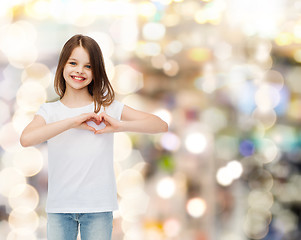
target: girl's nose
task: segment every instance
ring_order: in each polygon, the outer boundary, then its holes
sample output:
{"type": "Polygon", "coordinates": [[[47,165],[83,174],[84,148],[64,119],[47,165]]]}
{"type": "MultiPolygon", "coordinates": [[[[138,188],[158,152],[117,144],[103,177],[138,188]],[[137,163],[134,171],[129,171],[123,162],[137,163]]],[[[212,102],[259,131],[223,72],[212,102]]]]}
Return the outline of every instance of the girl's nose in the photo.
{"type": "Polygon", "coordinates": [[[77,73],[82,74],[83,72],[83,68],[80,66],[78,66],[76,70],[77,73]]]}

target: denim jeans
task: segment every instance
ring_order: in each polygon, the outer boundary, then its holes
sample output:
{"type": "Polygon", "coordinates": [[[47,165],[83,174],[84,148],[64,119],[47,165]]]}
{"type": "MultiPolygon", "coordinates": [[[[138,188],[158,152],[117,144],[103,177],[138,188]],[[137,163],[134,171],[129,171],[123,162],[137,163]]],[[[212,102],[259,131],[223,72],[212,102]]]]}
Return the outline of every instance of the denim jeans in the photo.
{"type": "Polygon", "coordinates": [[[80,227],[81,240],[111,240],[112,228],[113,216],[112,212],[99,212],[95,213],[48,213],[47,216],[48,217],[47,224],[47,240],[77,240],[78,230],[80,227]]]}

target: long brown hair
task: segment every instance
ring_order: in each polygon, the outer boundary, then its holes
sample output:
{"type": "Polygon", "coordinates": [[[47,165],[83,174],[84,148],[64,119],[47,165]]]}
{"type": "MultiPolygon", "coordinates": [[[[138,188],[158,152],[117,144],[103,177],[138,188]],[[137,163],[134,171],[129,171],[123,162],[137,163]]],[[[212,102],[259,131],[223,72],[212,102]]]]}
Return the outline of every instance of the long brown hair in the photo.
{"type": "Polygon", "coordinates": [[[54,82],[54,86],[56,93],[60,96],[60,100],[64,96],[66,88],[66,84],[63,75],[63,70],[72,52],[76,47],[80,46],[87,50],[90,58],[90,62],[92,71],[93,80],[88,86],[88,90],[94,101],[94,109],[95,113],[99,112],[101,105],[105,107],[110,105],[114,101],[115,95],[114,91],[110,83],[105,70],[104,62],[102,52],[99,46],[95,40],[90,37],[78,34],[70,38],[64,45],[60,55],[58,65],[55,76],[54,82]]]}

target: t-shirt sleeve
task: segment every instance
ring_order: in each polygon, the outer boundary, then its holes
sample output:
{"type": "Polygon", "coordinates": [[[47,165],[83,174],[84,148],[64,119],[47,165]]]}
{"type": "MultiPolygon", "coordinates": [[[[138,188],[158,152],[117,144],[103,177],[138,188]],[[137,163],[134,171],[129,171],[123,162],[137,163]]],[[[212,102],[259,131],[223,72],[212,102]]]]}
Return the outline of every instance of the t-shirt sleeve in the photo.
{"type": "Polygon", "coordinates": [[[122,112],[123,110],[124,104],[116,100],[114,100],[114,101],[110,106],[109,111],[107,113],[114,118],[120,121],[121,119],[122,112]]]}
{"type": "Polygon", "coordinates": [[[39,115],[43,117],[46,123],[50,122],[49,121],[49,115],[48,113],[49,111],[46,103],[45,103],[41,105],[39,109],[36,113],[36,115],[39,115]]]}

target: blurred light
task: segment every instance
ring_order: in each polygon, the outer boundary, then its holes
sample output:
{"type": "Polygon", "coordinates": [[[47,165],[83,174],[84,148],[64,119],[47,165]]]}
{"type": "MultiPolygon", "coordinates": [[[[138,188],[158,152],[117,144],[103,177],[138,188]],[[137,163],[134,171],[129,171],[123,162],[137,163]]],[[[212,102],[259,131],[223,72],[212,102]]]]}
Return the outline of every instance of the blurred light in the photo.
{"type": "Polygon", "coordinates": [[[262,75],[259,69],[249,65],[245,66],[236,66],[231,68],[228,78],[229,78],[228,82],[229,94],[232,104],[237,107],[239,111],[246,114],[250,114],[253,110],[255,106],[254,97],[256,88],[253,82],[247,80],[250,74],[254,79],[262,75]]]}
{"type": "Polygon", "coordinates": [[[254,57],[259,63],[263,63],[269,60],[271,56],[270,55],[272,47],[271,43],[270,43],[266,41],[260,41],[257,45],[255,50],[254,57]]]}
{"type": "Polygon", "coordinates": [[[247,36],[252,36],[257,34],[262,37],[267,38],[271,38],[275,36],[278,32],[278,23],[281,18],[283,14],[283,10],[286,6],[283,6],[284,1],[279,1],[267,0],[263,2],[259,0],[247,0],[243,1],[237,0],[232,0],[230,4],[228,4],[226,13],[229,22],[232,27],[242,27],[242,29],[247,36]],[[260,5],[260,8],[257,6],[260,5]]]}
{"type": "Polygon", "coordinates": [[[135,92],[139,90],[143,87],[143,75],[128,65],[120,64],[115,67],[115,75],[111,83],[112,83],[114,89],[117,93],[122,94],[129,94],[135,92]]]}
{"type": "Polygon", "coordinates": [[[33,63],[33,64],[25,68],[22,73],[22,81],[23,83],[29,81],[35,81],[41,85],[45,88],[47,88],[49,85],[53,77],[50,70],[46,65],[39,63],[33,63]]]}
{"type": "Polygon", "coordinates": [[[248,184],[251,189],[259,189],[267,191],[269,191],[272,189],[274,182],[273,177],[269,171],[262,169],[260,169],[252,173],[249,178],[248,184]]]}
{"type": "Polygon", "coordinates": [[[146,23],[143,27],[143,28],[142,32],[145,39],[147,40],[154,41],[162,39],[165,35],[165,30],[166,32],[165,26],[160,23],[150,22],[151,23],[146,23]]]}
{"type": "Polygon", "coordinates": [[[183,46],[182,42],[175,40],[172,41],[167,45],[165,49],[164,49],[167,55],[172,56],[181,52],[183,48],[183,46]]]}
{"type": "Polygon", "coordinates": [[[26,184],[27,185],[21,184],[23,185],[18,185],[13,188],[10,192],[9,197],[9,204],[13,209],[22,208],[27,208],[33,210],[38,206],[39,200],[39,195],[37,191],[33,186],[26,184]]]}
{"type": "Polygon", "coordinates": [[[229,232],[222,233],[221,239],[222,238],[224,240],[241,240],[241,236],[240,235],[229,231],[229,232]]]}
{"type": "Polygon", "coordinates": [[[214,68],[213,64],[209,63],[205,63],[203,69],[203,77],[201,78],[197,78],[195,82],[196,85],[200,87],[203,91],[210,94],[211,93],[215,91],[217,87],[217,78],[214,72],[214,68]]]}
{"type": "Polygon", "coordinates": [[[16,94],[20,86],[20,70],[16,69],[16,68],[9,64],[4,68],[2,74],[3,72],[4,79],[1,79],[0,84],[0,93],[1,99],[3,99],[7,101],[15,101],[16,94]]]}
{"type": "Polygon", "coordinates": [[[181,224],[178,219],[172,218],[165,220],[163,227],[165,235],[170,238],[177,237],[179,234],[181,230],[181,224]]]}
{"type": "Polygon", "coordinates": [[[296,62],[301,63],[301,49],[299,49],[295,51],[293,55],[294,58],[296,62]]]}
{"type": "Polygon", "coordinates": [[[188,51],[188,57],[192,60],[198,62],[204,62],[210,59],[211,57],[211,51],[209,49],[203,48],[195,48],[188,51]]]}
{"type": "Polygon", "coordinates": [[[38,110],[41,104],[45,102],[47,97],[46,92],[42,85],[36,82],[30,81],[29,81],[22,84],[17,93],[16,100],[17,104],[23,109],[27,111],[31,111],[34,112],[38,110]]]}
{"type": "Polygon", "coordinates": [[[170,60],[166,61],[163,65],[163,69],[165,74],[169,76],[173,76],[177,75],[177,74],[179,70],[179,65],[176,61],[172,60],[170,60]]]}
{"type": "Polygon", "coordinates": [[[18,21],[12,24],[7,25],[0,29],[0,35],[2,36],[0,40],[0,49],[4,52],[8,59],[11,65],[18,68],[22,68],[26,67],[35,62],[38,56],[37,49],[34,44],[37,37],[37,33],[35,27],[31,23],[24,21],[18,21]]]}
{"type": "Polygon", "coordinates": [[[41,153],[37,148],[33,147],[29,147],[15,153],[13,160],[15,167],[22,171],[23,175],[27,177],[31,177],[39,173],[41,170],[43,166],[43,157],[41,153]]]}
{"type": "Polygon", "coordinates": [[[197,23],[202,24],[206,23],[217,24],[220,22],[221,18],[221,11],[224,9],[221,9],[221,5],[217,5],[219,4],[217,0],[216,2],[213,2],[210,4],[205,5],[205,7],[195,12],[194,17],[194,19],[197,23]]]}
{"type": "Polygon", "coordinates": [[[152,113],[157,116],[163,120],[164,120],[169,126],[172,120],[172,116],[170,112],[168,110],[164,109],[159,109],[154,112],[152,113]]]}
{"type": "MultiPolygon", "coordinates": [[[[118,2],[112,1],[82,1],[83,5],[86,6],[86,12],[90,14],[91,15],[103,17],[129,18],[134,17],[136,16],[136,12],[137,10],[135,4],[134,4],[129,1],[116,1],[118,2]]],[[[69,1],[70,6],[71,5],[75,3],[72,1],[69,1]]]]}
{"type": "Polygon", "coordinates": [[[115,74],[115,68],[114,64],[110,58],[104,58],[104,62],[106,71],[106,73],[110,82],[112,82],[114,78],[115,74]]]}
{"type": "Polygon", "coordinates": [[[10,109],[8,105],[3,101],[0,98],[0,108],[1,112],[0,119],[0,126],[2,125],[10,119],[10,109]]]}
{"type": "Polygon", "coordinates": [[[148,104],[145,99],[141,95],[135,94],[131,94],[129,95],[128,95],[122,99],[122,102],[127,105],[131,106],[133,108],[138,110],[145,111],[146,108],[147,110],[148,104]]]}
{"type": "Polygon", "coordinates": [[[137,48],[136,49],[136,53],[140,58],[144,58],[146,56],[156,56],[160,54],[161,52],[161,47],[158,43],[150,42],[140,42],[137,48]]]}
{"type": "Polygon", "coordinates": [[[165,61],[166,63],[166,59],[165,55],[161,54],[154,56],[151,58],[151,62],[153,67],[158,69],[162,69],[163,68],[165,61]]]}
{"type": "Polygon", "coordinates": [[[233,180],[234,179],[239,179],[243,172],[242,164],[239,162],[235,160],[234,160],[230,162],[229,162],[226,167],[227,167],[228,171],[231,172],[233,180]]]}
{"type": "Polygon", "coordinates": [[[291,151],[297,147],[298,141],[298,134],[295,128],[289,125],[284,125],[278,124],[271,129],[266,136],[276,143],[280,149],[287,152],[291,151]]]}
{"type": "Polygon", "coordinates": [[[0,128],[0,145],[5,151],[12,152],[16,151],[16,150],[21,148],[20,140],[20,136],[16,131],[14,128],[13,124],[10,122],[8,123],[7,123],[0,128]]]}
{"type": "Polygon", "coordinates": [[[264,158],[263,163],[267,164],[273,161],[279,156],[280,152],[278,148],[274,142],[268,139],[261,139],[260,142],[259,151],[263,156],[264,158]]]}
{"type": "Polygon", "coordinates": [[[138,11],[140,15],[145,17],[149,18],[155,15],[156,13],[156,8],[154,4],[150,2],[146,1],[142,1],[144,2],[139,2],[138,5],[138,11]]]}
{"type": "Polygon", "coordinates": [[[215,152],[217,153],[217,157],[222,159],[229,160],[234,158],[237,156],[239,147],[239,143],[238,139],[230,136],[223,135],[219,135],[216,140],[215,143],[215,152]]]}
{"type": "Polygon", "coordinates": [[[203,199],[199,198],[191,198],[187,203],[186,209],[190,216],[192,216],[194,218],[198,218],[204,215],[205,212],[207,208],[207,204],[206,203],[203,199]]]}
{"type": "Polygon", "coordinates": [[[102,32],[93,32],[86,34],[91,37],[97,42],[101,49],[104,58],[108,58],[112,57],[112,56],[114,52],[114,43],[110,36],[106,33],[102,32]]]}
{"type": "MultiPolygon", "coordinates": [[[[125,50],[132,51],[136,48],[138,36],[138,28],[136,18],[133,17],[129,18],[124,18],[120,20],[114,21],[110,27],[110,33],[112,37],[116,43],[121,45],[125,50]]],[[[98,7],[97,12],[99,9],[98,7]]],[[[117,3],[120,4],[120,3],[121,2],[117,3]]]]}
{"type": "MultiPolygon", "coordinates": [[[[134,223],[132,223],[124,232],[123,240],[139,240],[143,239],[144,235],[143,230],[142,228],[138,228],[136,224],[134,223]]],[[[125,222],[124,219],[123,222],[125,222]]]]}
{"type": "Polygon", "coordinates": [[[232,46],[230,44],[223,42],[219,43],[218,43],[216,47],[214,49],[214,53],[215,57],[222,61],[225,60],[229,59],[232,55],[232,46]]]}
{"type": "Polygon", "coordinates": [[[241,141],[239,148],[240,152],[242,156],[248,156],[253,155],[254,151],[255,151],[255,147],[252,141],[248,140],[245,140],[241,141]]]}
{"type": "Polygon", "coordinates": [[[301,73],[301,67],[291,67],[287,74],[286,75],[286,83],[289,87],[291,91],[292,92],[301,93],[301,81],[299,81],[299,80],[301,73]]]}
{"type": "Polygon", "coordinates": [[[287,111],[288,116],[294,119],[298,119],[301,120],[301,99],[292,99],[290,102],[289,107],[287,111]]]}
{"type": "Polygon", "coordinates": [[[145,215],[146,211],[147,211],[150,199],[148,195],[144,192],[142,191],[138,191],[140,192],[136,192],[133,196],[127,195],[126,197],[122,197],[122,198],[119,202],[119,208],[120,214],[123,219],[131,222],[135,222],[139,221],[139,216],[144,215],[145,215]]]}
{"type": "Polygon", "coordinates": [[[201,4],[200,6],[199,2],[193,1],[184,1],[179,4],[175,4],[173,5],[175,14],[179,16],[180,16],[180,21],[184,20],[182,19],[187,19],[191,20],[195,14],[195,13],[199,8],[200,10],[201,4]]]}
{"type": "Polygon", "coordinates": [[[132,142],[128,135],[126,133],[118,132],[120,133],[116,133],[114,137],[114,146],[119,146],[114,148],[114,161],[120,162],[125,160],[125,159],[129,157],[132,151],[133,145],[132,147],[132,142]]]}
{"type": "Polygon", "coordinates": [[[166,199],[170,198],[174,195],[176,188],[174,179],[170,177],[166,177],[162,179],[157,183],[156,191],[157,189],[157,194],[162,198],[166,199]]]}
{"type": "Polygon", "coordinates": [[[8,221],[10,225],[13,230],[16,230],[23,235],[27,235],[35,232],[39,225],[39,218],[36,212],[28,208],[16,208],[10,213],[8,221]]]}
{"type": "Polygon", "coordinates": [[[175,134],[171,132],[168,132],[163,134],[160,141],[163,148],[170,151],[177,151],[180,147],[181,142],[179,137],[175,134]]]}
{"type": "Polygon", "coordinates": [[[295,213],[290,210],[286,209],[284,209],[278,211],[275,217],[275,225],[285,233],[290,233],[296,231],[298,228],[298,218],[295,213]]]}
{"type": "Polygon", "coordinates": [[[208,108],[203,112],[201,116],[202,122],[206,124],[208,126],[210,126],[210,128],[213,132],[217,132],[221,130],[227,126],[227,119],[223,111],[217,108],[211,107],[213,108],[208,108]]]}
{"type": "Polygon", "coordinates": [[[150,0],[156,3],[157,2],[162,4],[167,5],[172,3],[172,0],[150,0]]]}
{"type": "MultiPolygon", "coordinates": [[[[97,16],[106,9],[107,10],[112,10],[105,7],[112,7],[105,3],[101,6],[97,5],[97,1],[90,1],[85,3],[81,0],[71,1],[66,1],[52,0],[51,3],[51,13],[52,17],[59,21],[64,23],[71,24],[78,27],[83,27],[88,26],[93,23],[97,16]],[[96,15],[95,8],[97,8],[98,11],[96,15]]],[[[119,10],[116,8],[116,12],[119,10]]]]}
{"type": "Polygon", "coordinates": [[[252,190],[249,194],[248,199],[249,206],[253,209],[258,209],[267,210],[271,208],[274,202],[272,193],[267,191],[256,190],[252,190]]]}
{"type": "Polygon", "coordinates": [[[275,88],[268,84],[263,84],[258,90],[255,95],[255,101],[256,103],[258,108],[262,111],[268,111],[278,105],[280,101],[280,97],[279,92],[275,88]]]}
{"type": "Polygon", "coordinates": [[[16,186],[21,184],[25,184],[26,180],[25,178],[17,169],[9,167],[10,168],[4,168],[0,173],[0,193],[8,198],[11,193],[11,192],[16,186]]]}
{"type": "Polygon", "coordinates": [[[246,217],[244,224],[243,229],[247,237],[251,238],[252,239],[260,239],[264,238],[267,234],[269,230],[268,226],[272,218],[271,213],[267,210],[262,209],[258,210],[250,209],[246,217]]]}
{"type": "Polygon", "coordinates": [[[35,18],[41,20],[48,18],[50,15],[51,6],[51,2],[50,1],[42,0],[37,0],[39,1],[32,2],[25,5],[25,10],[27,14],[28,15],[33,18],[35,18]]]}
{"type": "Polygon", "coordinates": [[[185,145],[188,151],[192,153],[197,154],[202,153],[205,149],[207,145],[207,140],[205,136],[201,133],[191,133],[186,136],[185,143],[185,145]]]}
{"type": "Polygon", "coordinates": [[[280,46],[283,46],[292,44],[293,40],[293,35],[291,33],[287,32],[281,32],[283,33],[279,33],[277,37],[276,35],[275,42],[276,44],[280,46]]]}
{"type": "Polygon", "coordinates": [[[301,39],[301,21],[299,21],[294,27],[294,32],[293,30],[294,34],[294,37],[298,39],[301,39]]]}
{"type": "Polygon", "coordinates": [[[0,16],[0,21],[2,24],[2,26],[6,26],[4,25],[9,24],[12,22],[13,16],[13,10],[9,7],[9,3],[11,3],[11,1],[5,1],[1,3],[0,16]]]}
{"type": "Polygon", "coordinates": [[[35,233],[29,233],[21,229],[22,230],[17,230],[19,229],[15,230],[14,230],[9,233],[6,239],[7,240],[37,240],[36,235],[35,237],[35,233]]]}
{"type": "Polygon", "coordinates": [[[233,181],[233,177],[231,171],[230,173],[229,168],[225,167],[220,167],[222,168],[219,168],[217,172],[216,177],[218,183],[223,186],[227,186],[231,185],[233,181]]]}
{"type": "Polygon", "coordinates": [[[162,22],[166,27],[170,27],[177,26],[181,20],[181,18],[179,14],[170,13],[166,13],[163,19],[162,18],[162,22]]]}
{"type": "Polygon", "coordinates": [[[264,127],[266,129],[271,128],[275,124],[277,119],[277,115],[274,109],[266,110],[268,109],[264,110],[257,108],[253,111],[252,116],[252,118],[256,120],[261,123],[264,127]]]}
{"type": "Polygon", "coordinates": [[[122,197],[129,197],[137,195],[143,192],[144,182],[143,175],[142,177],[141,173],[136,170],[130,169],[128,169],[122,172],[121,172],[117,179],[117,184],[118,194],[122,197]]]}
{"type": "Polygon", "coordinates": [[[33,119],[34,113],[30,113],[20,108],[19,108],[15,110],[12,121],[13,125],[14,128],[16,132],[20,135],[24,129],[31,121],[33,119]]]}
{"type": "Polygon", "coordinates": [[[274,89],[279,91],[280,90],[283,88],[284,84],[284,79],[283,75],[279,72],[274,70],[268,70],[264,75],[264,81],[270,84],[270,86],[274,88],[274,89]]]}
{"type": "Polygon", "coordinates": [[[200,10],[198,10],[195,14],[194,18],[197,23],[202,24],[206,23],[208,19],[207,20],[206,12],[202,9],[200,10]]]}

